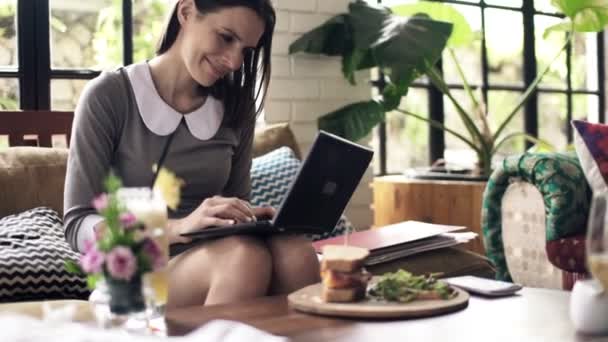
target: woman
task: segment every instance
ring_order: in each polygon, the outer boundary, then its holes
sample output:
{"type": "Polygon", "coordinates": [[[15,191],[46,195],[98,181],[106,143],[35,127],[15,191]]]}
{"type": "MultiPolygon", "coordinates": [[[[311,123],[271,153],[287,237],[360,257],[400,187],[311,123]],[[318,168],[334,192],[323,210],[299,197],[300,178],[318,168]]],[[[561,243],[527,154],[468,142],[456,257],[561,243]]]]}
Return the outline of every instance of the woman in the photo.
{"type": "MultiPolygon", "coordinates": [[[[275,14],[269,0],[178,0],[162,37],[156,58],[111,72],[104,73],[87,85],[76,108],[65,188],[65,226],[67,239],[75,249],[82,250],[84,244],[103,223],[90,206],[92,198],[103,190],[102,180],[112,167],[127,187],[150,186],[153,178],[151,166],[157,163],[164,147],[170,141],[164,165],[186,181],[179,208],[173,213],[168,228],[170,243],[189,242],[179,234],[215,225],[222,225],[254,220],[258,217],[274,215],[273,208],[253,208],[249,205],[251,153],[255,119],[269,82],[271,43],[275,20],[275,14]]],[[[319,280],[317,258],[309,241],[299,236],[275,236],[265,239],[248,236],[234,236],[194,246],[171,260],[169,266],[169,307],[222,303],[270,294],[287,293],[319,280]]]]}

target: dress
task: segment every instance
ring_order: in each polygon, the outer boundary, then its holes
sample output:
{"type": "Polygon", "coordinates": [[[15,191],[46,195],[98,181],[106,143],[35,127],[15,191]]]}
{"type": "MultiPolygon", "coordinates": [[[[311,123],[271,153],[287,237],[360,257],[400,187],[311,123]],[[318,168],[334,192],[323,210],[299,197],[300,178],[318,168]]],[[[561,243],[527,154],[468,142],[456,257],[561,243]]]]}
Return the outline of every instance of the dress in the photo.
{"type": "Polygon", "coordinates": [[[152,166],[157,163],[164,145],[170,134],[174,134],[164,165],[185,181],[179,208],[170,214],[171,218],[184,217],[197,208],[204,199],[216,195],[241,198],[248,201],[251,189],[250,180],[251,157],[255,119],[236,127],[229,127],[224,124],[223,105],[221,101],[210,96],[200,108],[184,115],[175,111],[162,100],[155,87],[151,77],[148,64],[144,62],[135,64],[112,72],[105,72],[87,84],[75,112],[67,169],[64,202],[64,224],[66,239],[74,249],[81,251],[85,240],[93,238],[93,226],[102,220],[91,206],[92,199],[103,190],[103,181],[111,168],[122,180],[125,187],[141,187],[150,186],[153,178],[152,166]]]}

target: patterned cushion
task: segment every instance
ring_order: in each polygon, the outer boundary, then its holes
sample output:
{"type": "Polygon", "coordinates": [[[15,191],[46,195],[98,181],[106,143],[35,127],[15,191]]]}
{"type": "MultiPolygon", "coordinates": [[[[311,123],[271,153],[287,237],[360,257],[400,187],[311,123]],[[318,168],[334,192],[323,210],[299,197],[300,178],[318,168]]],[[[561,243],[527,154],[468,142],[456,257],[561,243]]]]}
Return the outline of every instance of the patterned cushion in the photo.
{"type": "Polygon", "coordinates": [[[40,207],[14,215],[6,216],[0,220],[0,302],[45,299],[72,298],[87,298],[89,291],[84,277],[68,273],[64,267],[64,260],[68,259],[77,260],[79,256],[67,243],[64,236],[61,219],[58,213],[50,208],[40,207]]]}
{"type": "Polygon", "coordinates": [[[546,251],[547,249],[548,256],[553,263],[561,269],[572,272],[582,273],[586,271],[585,260],[585,246],[586,234],[581,234],[579,235],[547,242],[546,251]]]}
{"type": "Polygon", "coordinates": [[[578,120],[573,120],[572,125],[575,129],[574,139],[576,151],[586,178],[594,193],[604,192],[608,191],[608,125],[600,124],[596,124],[578,120]]]}
{"type": "MultiPolygon", "coordinates": [[[[251,199],[251,203],[256,206],[267,205],[278,208],[290,185],[297,173],[301,162],[296,157],[293,151],[287,147],[281,147],[271,152],[259,157],[253,159],[251,171],[251,182],[252,186],[251,199]]],[[[315,240],[343,234],[348,229],[353,229],[351,224],[343,214],[333,231],[322,235],[314,235],[310,237],[315,240]]]]}

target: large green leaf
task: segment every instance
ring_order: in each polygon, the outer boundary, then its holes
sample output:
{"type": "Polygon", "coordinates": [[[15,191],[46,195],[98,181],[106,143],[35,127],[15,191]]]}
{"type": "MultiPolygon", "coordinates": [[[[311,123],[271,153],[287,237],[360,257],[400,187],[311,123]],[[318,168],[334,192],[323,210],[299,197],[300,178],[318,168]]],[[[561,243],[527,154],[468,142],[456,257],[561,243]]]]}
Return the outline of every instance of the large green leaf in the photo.
{"type": "Polygon", "coordinates": [[[375,44],[374,48],[375,56],[380,66],[389,68],[394,71],[399,70],[401,74],[409,75],[412,73],[407,69],[412,69],[415,74],[423,74],[427,70],[429,66],[433,66],[441,56],[452,30],[452,24],[433,20],[427,17],[422,16],[418,16],[407,18],[396,16],[391,16],[385,23],[385,27],[379,41],[375,44]]]}
{"type": "Polygon", "coordinates": [[[552,0],[551,3],[569,18],[574,24],[574,30],[578,32],[600,32],[608,23],[608,0],[552,0]]]}
{"type": "Polygon", "coordinates": [[[391,8],[394,14],[402,16],[411,17],[419,13],[424,13],[433,19],[439,21],[448,22],[453,24],[453,31],[447,43],[448,47],[455,47],[469,45],[473,40],[474,36],[470,26],[463,15],[452,6],[447,4],[443,4],[436,2],[421,1],[417,3],[411,4],[399,5],[391,8]]]}
{"type": "Polygon", "coordinates": [[[579,12],[586,9],[596,9],[600,10],[608,7],[608,0],[551,0],[551,4],[571,19],[579,12]]]}
{"type": "Polygon", "coordinates": [[[419,75],[414,72],[416,71],[410,68],[400,70],[396,69],[392,71],[391,76],[393,82],[388,83],[383,90],[382,95],[382,104],[385,111],[388,112],[397,109],[401,101],[401,98],[407,94],[410,85],[419,75]]]}
{"type": "Polygon", "coordinates": [[[381,104],[375,101],[372,100],[368,101],[354,103],[341,108],[318,119],[318,125],[320,129],[330,132],[352,141],[356,141],[364,137],[379,123],[384,120],[385,114],[384,110],[381,104]]]}
{"type": "Polygon", "coordinates": [[[341,14],[330,19],[318,27],[304,34],[289,46],[289,53],[304,52],[314,54],[323,54],[333,56],[341,56],[352,50],[352,39],[347,22],[347,15],[341,14]]]}
{"type": "Polygon", "coordinates": [[[345,77],[352,85],[356,85],[355,78],[355,71],[365,69],[371,68],[377,66],[377,62],[376,62],[371,49],[360,50],[358,49],[354,49],[349,52],[345,53],[342,59],[342,71],[345,77]]]}
{"type": "Polygon", "coordinates": [[[362,1],[356,1],[356,2],[349,4],[349,11],[348,22],[353,35],[354,47],[362,50],[367,49],[372,45],[378,41],[382,34],[382,30],[386,21],[392,16],[391,11],[384,7],[377,7],[369,5],[362,1]]]}

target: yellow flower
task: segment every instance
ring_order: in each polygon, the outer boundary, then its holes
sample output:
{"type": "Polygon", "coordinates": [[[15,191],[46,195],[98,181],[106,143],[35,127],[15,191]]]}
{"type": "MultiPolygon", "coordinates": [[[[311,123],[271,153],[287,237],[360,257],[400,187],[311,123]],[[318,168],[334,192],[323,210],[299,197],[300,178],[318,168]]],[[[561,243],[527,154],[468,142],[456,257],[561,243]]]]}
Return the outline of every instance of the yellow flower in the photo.
{"type": "Polygon", "coordinates": [[[165,168],[161,168],[159,172],[158,176],[154,185],[154,189],[160,192],[168,207],[172,209],[172,210],[176,210],[180,200],[181,187],[184,185],[184,181],[180,178],[179,178],[172,172],[165,168]]]}

